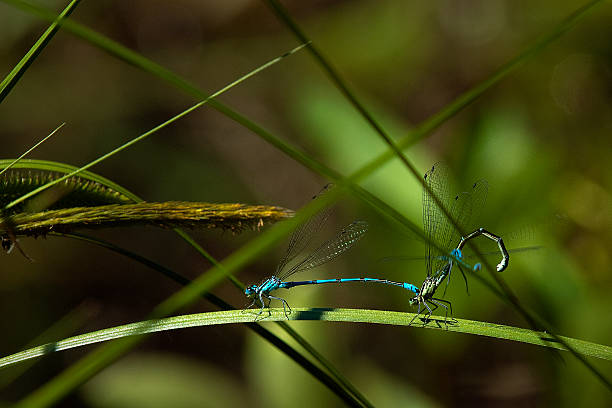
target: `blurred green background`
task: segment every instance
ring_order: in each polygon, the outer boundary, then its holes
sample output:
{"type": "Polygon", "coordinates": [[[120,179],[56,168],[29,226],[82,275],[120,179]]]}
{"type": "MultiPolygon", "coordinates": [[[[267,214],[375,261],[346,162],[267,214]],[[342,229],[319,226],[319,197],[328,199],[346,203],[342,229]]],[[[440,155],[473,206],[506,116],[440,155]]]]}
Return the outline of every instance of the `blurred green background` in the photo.
{"type": "MultiPolygon", "coordinates": [[[[611,193],[612,71],[612,3],[601,5],[581,23],[432,134],[412,144],[405,154],[423,173],[436,161],[445,160],[454,173],[457,192],[481,177],[490,181],[488,201],[478,224],[507,237],[506,246],[545,245],[538,251],[513,255],[504,276],[524,305],[548,320],[558,334],[612,345],[611,193]],[[553,221],[558,214],[564,217],[562,225],[553,221]]],[[[283,2],[366,105],[396,139],[486,78],[578,7],[582,2],[540,0],[535,2],[485,1],[410,2],[385,0],[342,2],[283,2]]],[[[304,322],[292,324],[347,376],[376,406],[610,406],[610,393],[567,352],[562,361],[539,347],[478,337],[401,327],[304,322]]],[[[60,30],[0,107],[3,158],[14,158],[61,123],[68,125],[29,157],[82,165],[161,123],[195,103],[191,97],[60,30]]],[[[341,406],[341,401],[297,365],[240,325],[161,333],[80,388],[62,406],[284,407],[341,406]]],[[[179,200],[268,204],[298,209],[327,182],[225,116],[205,107],[131,148],[91,169],[150,201],[179,200]]],[[[136,263],[87,244],[58,238],[20,240],[33,264],[15,252],[4,256],[0,285],[0,349],[3,356],[23,349],[27,343],[70,312],[73,329],[62,337],[140,320],[157,304],[179,288],[174,283],[136,263]]],[[[212,93],[247,72],[294,47],[297,41],[263,3],[250,1],[208,2],[186,1],[81,2],[73,18],[196,83],[204,91],[212,93]]],[[[235,88],[220,99],[281,138],[346,175],[385,150],[385,145],[335,88],[307,52],[303,50],[235,88]]],[[[345,197],[335,212],[327,234],[358,218],[371,224],[370,234],[344,258],[301,278],[373,276],[422,283],[424,261],[379,262],[384,256],[422,254],[424,245],[353,197],[345,197]]],[[[94,233],[193,278],[210,266],[172,232],[149,228],[125,228],[94,233]]],[[[400,289],[357,286],[304,288],[282,293],[292,306],[376,308],[409,311],[408,298],[400,289]]],[[[449,286],[445,299],[452,300],[456,317],[528,327],[511,307],[472,279],[469,297],[458,274],[449,286]]],[[[421,222],[421,188],[399,161],[392,161],[362,184],[420,226],[421,222]]],[[[0,3],[0,51],[3,76],[19,61],[49,24],[0,3]]],[[[0,371],[2,401],[15,401],[48,380],[91,349],[81,349],[50,356],[7,385],[11,369],[0,371]]],[[[258,234],[194,231],[195,238],[219,260],[258,234]]],[[[239,274],[244,282],[257,282],[271,274],[284,248],[279,247],[239,274]]],[[[216,287],[215,293],[238,306],[247,304],[245,297],[228,283],[216,287]]],[[[592,361],[606,376],[612,377],[610,362],[592,361]]],[[[59,12],[66,2],[40,1],[42,5],[59,12]]],[[[212,310],[203,300],[188,312],[212,310]]]]}

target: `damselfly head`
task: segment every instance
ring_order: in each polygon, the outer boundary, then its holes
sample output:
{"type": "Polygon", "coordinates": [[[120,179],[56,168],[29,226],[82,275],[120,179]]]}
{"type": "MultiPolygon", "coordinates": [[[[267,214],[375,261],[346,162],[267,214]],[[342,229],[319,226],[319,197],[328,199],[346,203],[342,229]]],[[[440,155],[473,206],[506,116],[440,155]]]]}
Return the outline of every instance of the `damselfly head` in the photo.
{"type": "Polygon", "coordinates": [[[257,291],[257,285],[251,285],[245,288],[245,294],[246,296],[251,297],[255,295],[257,291]]]}

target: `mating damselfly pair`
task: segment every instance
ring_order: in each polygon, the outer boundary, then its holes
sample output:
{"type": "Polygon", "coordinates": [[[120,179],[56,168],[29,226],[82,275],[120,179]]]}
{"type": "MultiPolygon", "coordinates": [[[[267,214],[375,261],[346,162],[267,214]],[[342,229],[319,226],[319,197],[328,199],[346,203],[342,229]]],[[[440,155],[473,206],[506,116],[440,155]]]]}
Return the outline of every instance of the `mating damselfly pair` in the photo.
{"type": "MultiPolygon", "coordinates": [[[[290,266],[296,258],[309,244],[314,236],[324,225],[330,214],[330,208],[326,208],[299,226],[291,237],[285,254],[279,263],[274,274],[258,285],[251,285],[246,288],[245,294],[254,300],[249,307],[258,302],[261,306],[257,316],[262,314],[267,303],[276,300],[280,301],[287,317],[292,310],[283,298],[270,294],[278,289],[288,289],[298,286],[333,283],[340,284],[357,282],[382,284],[396,286],[411,292],[410,305],[416,305],[418,309],[410,324],[422,311],[427,310],[426,322],[440,305],[445,309],[445,323],[449,312],[452,316],[451,302],[434,296],[439,286],[448,278],[447,285],[454,265],[459,268],[467,284],[467,280],[462,267],[480,270],[480,264],[468,265],[463,259],[462,250],[468,241],[481,235],[496,242],[503,258],[496,268],[499,273],[508,266],[509,256],[502,238],[480,227],[462,236],[476,217],[485,201],[488,188],[486,180],[480,180],[474,183],[470,191],[460,193],[453,197],[449,197],[448,168],[442,163],[437,163],[425,174],[423,182],[423,223],[426,245],[426,269],[427,275],[420,288],[410,283],[369,277],[351,278],[321,279],[300,281],[286,281],[290,276],[319,266],[332,260],[346,252],[362,238],[369,228],[365,221],[355,221],[344,228],[333,238],[320,245],[309,255],[290,266]]],[[[327,186],[322,192],[327,191],[327,186]]]]}

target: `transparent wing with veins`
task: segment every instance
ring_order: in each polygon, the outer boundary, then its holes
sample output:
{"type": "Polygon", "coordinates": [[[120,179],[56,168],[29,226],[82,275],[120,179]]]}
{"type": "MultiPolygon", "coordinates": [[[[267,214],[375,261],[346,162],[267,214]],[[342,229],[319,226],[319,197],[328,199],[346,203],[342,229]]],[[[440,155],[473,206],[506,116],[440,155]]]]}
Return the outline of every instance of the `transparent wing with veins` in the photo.
{"type": "Polygon", "coordinates": [[[368,229],[368,224],[364,221],[355,221],[346,227],[335,237],[325,242],[321,245],[313,252],[303,260],[281,275],[279,279],[283,280],[293,274],[315,268],[336,258],[346,252],[361,239],[368,229]]]}
{"type": "Polygon", "coordinates": [[[448,173],[448,167],[443,163],[436,163],[432,167],[424,176],[424,185],[430,188],[431,193],[424,187],[422,200],[423,220],[423,224],[426,241],[425,245],[426,271],[428,277],[432,275],[432,260],[443,255],[435,246],[441,244],[440,240],[445,234],[445,230],[448,226],[443,212],[435,202],[433,195],[437,196],[440,201],[443,205],[447,205],[449,196],[448,173]]]}
{"type": "MultiPolygon", "coordinates": [[[[486,200],[488,185],[486,180],[480,180],[474,183],[469,191],[462,192],[451,198],[449,194],[448,167],[443,163],[437,163],[424,175],[424,182],[447,209],[452,218],[463,232],[469,233],[473,222],[478,216],[486,200]]],[[[427,263],[427,276],[438,273],[448,261],[448,255],[457,245],[462,235],[454,226],[439,207],[430,193],[424,188],[423,195],[423,217],[424,229],[427,239],[425,255],[427,263]],[[443,250],[438,249],[436,245],[443,250]]]]}
{"type": "MultiPolygon", "coordinates": [[[[450,212],[452,217],[457,223],[461,231],[465,233],[470,233],[474,228],[474,223],[478,218],[485,202],[488,190],[488,183],[484,180],[479,180],[473,184],[471,189],[468,191],[461,192],[451,199],[450,208],[450,212]]],[[[461,238],[461,233],[448,221],[447,228],[444,229],[444,234],[441,238],[441,247],[448,252],[443,255],[448,255],[448,253],[458,245],[461,238]]],[[[440,257],[436,261],[436,270],[440,270],[446,262],[445,260],[440,257]]]]}
{"type": "MultiPolygon", "coordinates": [[[[313,238],[324,226],[333,210],[333,207],[326,207],[296,228],[291,237],[285,254],[277,266],[275,275],[279,276],[289,263],[297,257],[311,242],[313,238]]],[[[323,196],[328,191],[334,186],[331,184],[327,184],[317,195],[313,196],[313,200],[323,196]]],[[[288,276],[286,273],[282,275],[288,276]]]]}

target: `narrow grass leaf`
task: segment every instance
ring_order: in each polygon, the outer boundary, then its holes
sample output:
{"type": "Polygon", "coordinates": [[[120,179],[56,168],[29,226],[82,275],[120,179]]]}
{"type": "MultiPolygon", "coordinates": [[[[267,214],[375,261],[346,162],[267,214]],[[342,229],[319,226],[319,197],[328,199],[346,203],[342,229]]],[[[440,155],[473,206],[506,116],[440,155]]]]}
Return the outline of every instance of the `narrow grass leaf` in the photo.
{"type": "MultiPolygon", "coordinates": [[[[282,308],[272,308],[263,320],[257,321],[261,323],[283,321],[320,321],[377,324],[400,326],[409,326],[413,329],[427,329],[476,335],[553,348],[560,350],[567,350],[561,343],[551,341],[549,333],[479,321],[460,319],[454,319],[446,325],[443,318],[427,319],[421,316],[410,325],[415,313],[360,309],[306,308],[295,308],[287,319],[282,308]]],[[[7,356],[0,359],[0,368],[16,364],[53,353],[97,343],[150,333],[204,326],[243,323],[252,323],[257,316],[256,312],[246,313],[241,310],[232,310],[184,315],[149,321],[123,325],[93,332],[42,345],[7,356]]],[[[581,355],[612,361],[612,347],[573,338],[563,337],[564,341],[572,345],[581,355]]]]}
{"type": "Polygon", "coordinates": [[[63,123],[55,129],[48,135],[38,142],[16,159],[8,164],[8,165],[0,170],[0,175],[1,175],[14,166],[23,159],[30,153],[46,141],[58,131],[66,124],[63,123]]]}
{"type": "Polygon", "coordinates": [[[66,17],[72,13],[80,1],[81,0],[72,0],[58,16],[55,16],[52,23],[26,54],[4,79],[0,84],[0,104],[3,101],[28,68],[53,37],[66,17]]]}

